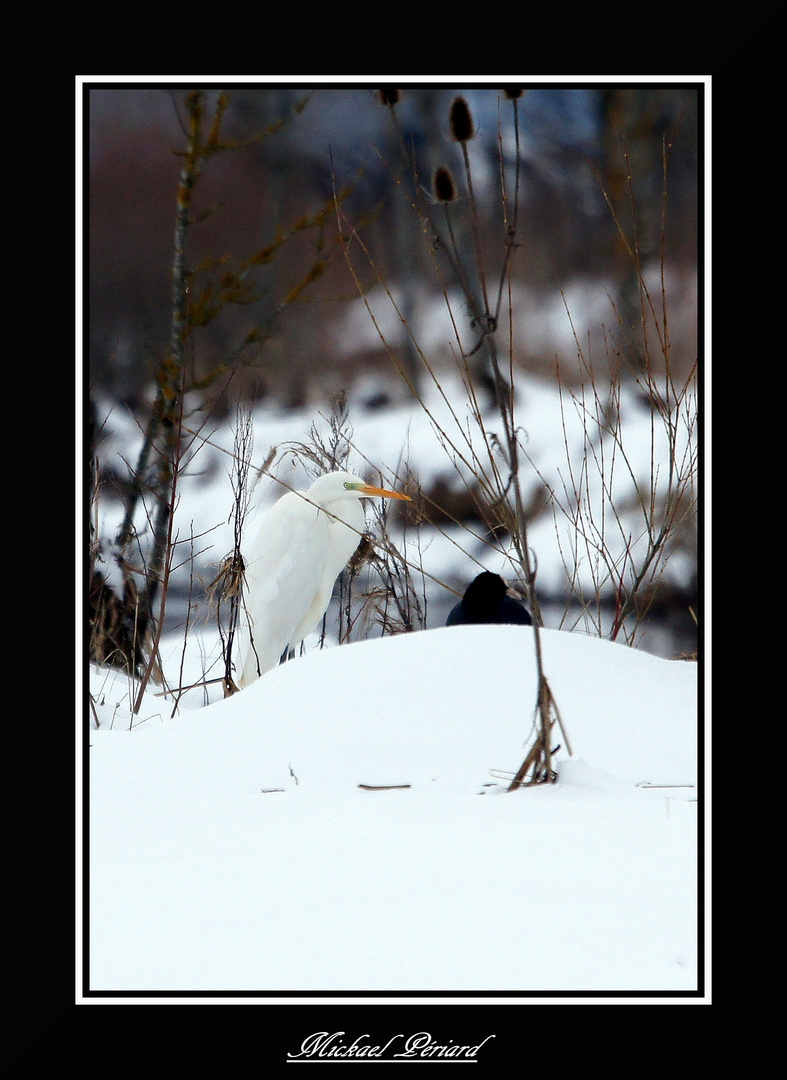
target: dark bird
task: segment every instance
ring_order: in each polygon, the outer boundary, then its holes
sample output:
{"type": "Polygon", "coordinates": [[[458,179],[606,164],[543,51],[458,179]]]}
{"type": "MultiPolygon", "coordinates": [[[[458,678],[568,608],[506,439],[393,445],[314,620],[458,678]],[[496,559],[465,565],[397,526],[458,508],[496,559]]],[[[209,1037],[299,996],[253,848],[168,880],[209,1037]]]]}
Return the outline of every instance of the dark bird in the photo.
{"type": "Polygon", "coordinates": [[[488,572],[481,572],[466,589],[463,599],[453,607],[446,621],[446,626],[465,624],[513,624],[532,625],[532,617],[524,605],[507,595],[507,586],[499,575],[488,572]]]}

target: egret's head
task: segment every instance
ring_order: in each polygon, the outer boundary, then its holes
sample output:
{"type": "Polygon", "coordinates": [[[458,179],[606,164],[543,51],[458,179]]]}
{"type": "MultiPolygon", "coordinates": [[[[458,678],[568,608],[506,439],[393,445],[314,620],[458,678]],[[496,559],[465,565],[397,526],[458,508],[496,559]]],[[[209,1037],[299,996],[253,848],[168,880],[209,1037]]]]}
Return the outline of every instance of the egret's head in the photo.
{"type": "Polygon", "coordinates": [[[376,497],[411,501],[408,495],[368,484],[361,477],[348,472],[338,471],[325,474],[316,480],[309,491],[309,497],[318,502],[330,502],[337,499],[358,499],[366,497],[376,497]]]}

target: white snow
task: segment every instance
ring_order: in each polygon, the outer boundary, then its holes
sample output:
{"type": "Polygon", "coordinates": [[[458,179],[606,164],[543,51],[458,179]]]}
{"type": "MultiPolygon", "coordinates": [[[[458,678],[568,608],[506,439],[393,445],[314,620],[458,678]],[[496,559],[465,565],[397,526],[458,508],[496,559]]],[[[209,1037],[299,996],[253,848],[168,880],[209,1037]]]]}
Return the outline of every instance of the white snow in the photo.
{"type": "Polygon", "coordinates": [[[532,627],[444,627],[309,652],[272,671],[238,695],[203,706],[196,696],[170,718],[171,705],[151,691],[131,723],[125,677],[96,669],[91,681],[98,706],[89,735],[89,984],[91,991],[260,992],[342,992],[475,993],[693,991],[700,977],[697,875],[699,867],[697,664],[671,661],[577,633],[543,630],[544,663],[570,744],[556,728],[558,783],[508,792],[506,786],[530,744],[535,694],[532,627]]]}

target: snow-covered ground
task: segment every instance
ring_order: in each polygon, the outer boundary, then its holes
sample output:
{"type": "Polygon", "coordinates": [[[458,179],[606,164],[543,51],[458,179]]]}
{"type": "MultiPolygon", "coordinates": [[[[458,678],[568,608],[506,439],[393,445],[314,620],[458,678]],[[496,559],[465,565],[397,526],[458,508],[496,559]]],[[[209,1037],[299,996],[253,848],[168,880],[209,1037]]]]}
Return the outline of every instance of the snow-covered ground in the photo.
{"type": "Polygon", "coordinates": [[[441,992],[564,992],[693,991],[700,978],[699,862],[697,664],[663,659],[577,633],[543,631],[545,666],[570,744],[555,730],[557,784],[506,792],[530,742],[535,694],[532,628],[495,626],[442,628],[307,652],[231,698],[202,707],[196,698],[171,718],[171,704],[151,693],[131,723],[125,677],[101,671],[91,679],[97,704],[89,739],[89,985],[92,991],[304,992],[441,992]]]}

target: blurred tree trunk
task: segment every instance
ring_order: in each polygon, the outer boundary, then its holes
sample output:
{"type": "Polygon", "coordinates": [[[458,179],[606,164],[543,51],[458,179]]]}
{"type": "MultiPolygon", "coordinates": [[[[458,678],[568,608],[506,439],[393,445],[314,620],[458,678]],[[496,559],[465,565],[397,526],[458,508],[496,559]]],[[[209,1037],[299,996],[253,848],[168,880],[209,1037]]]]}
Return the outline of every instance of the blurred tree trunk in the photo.
{"type": "Polygon", "coordinates": [[[151,519],[152,545],[138,594],[137,629],[142,641],[150,637],[154,622],[153,609],[163,577],[170,540],[169,536],[181,432],[181,417],[187,342],[189,334],[187,272],[185,251],[193,190],[205,159],[217,145],[219,127],[227,101],[220,95],[207,140],[203,142],[204,92],[194,91],[186,96],[188,143],[184,152],[177,197],[173,250],[170,349],[161,361],[156,373],[157,389],[139,457],[129,490],[124,517],[116,542],[117,557],[127,579],[131,572],[131,560],[127,553],[135,534],[134,521],[145,489],[149,488],[154,500],[151,519]]]}

